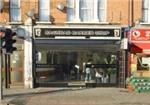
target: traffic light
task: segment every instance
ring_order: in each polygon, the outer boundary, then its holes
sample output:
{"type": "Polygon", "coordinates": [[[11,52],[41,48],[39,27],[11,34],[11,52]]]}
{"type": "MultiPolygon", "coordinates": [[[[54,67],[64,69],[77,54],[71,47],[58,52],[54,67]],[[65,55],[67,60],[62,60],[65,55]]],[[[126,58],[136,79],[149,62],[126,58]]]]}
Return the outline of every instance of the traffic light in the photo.
{"type": "Polygon", "coordinates": [[[12,32],[11,36],[10,45],[10,51],[8,52],[12,53],[14,53],[12,52],[17,50],[17,48],[13,46],[16,42],[16,39],[13,38],[16,36],[16,32],[12,32]]]}
{"type": "Polygon", "coordinates": [[[1,48],[4,49],[6,48],[6,39],[9,39],[7,37],[9,36],[6,36],[5,31],[6,30],[1,30],[1,48]]]}
{"type": "Polygon", "coordinates": [[[0,49],[2,49],[2,45],[3,39],[5,36],[5,31],[2,29],[0,29],[0,49]]]}
{"type": "Polygon", "coordinates": [[[13,47],[13,45],[16,41],[16,40],[12,38],[17,35],[16,34],[15,32],[14,32],[10,29],[5,29],[5,35],[2,39],[2,48],[6,50],[6,53],[14,53],[12,52],[18,49],[15,47],[13,47]]]}
{"type": "Polygon", "coordinates": [[[1,40],[5,35],[5,33],[4,29],[0,29],[0,36],[1,40]]]}

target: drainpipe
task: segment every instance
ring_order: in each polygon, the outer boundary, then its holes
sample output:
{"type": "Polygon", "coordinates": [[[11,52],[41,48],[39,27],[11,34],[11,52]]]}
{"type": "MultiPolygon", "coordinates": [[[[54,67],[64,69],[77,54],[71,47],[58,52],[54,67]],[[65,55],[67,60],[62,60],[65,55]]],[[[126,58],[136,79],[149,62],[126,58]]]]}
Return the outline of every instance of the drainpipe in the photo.
{"type": "Polygon", "coordinates": [[[131,26],[134,26],[134,0],[131,0],[131,26]]]}
{"type": "Polygon", "coordinates": [[[132,0],[128,0],[128,24],[130,27],[134,26],[134,1],[132,0]]]}

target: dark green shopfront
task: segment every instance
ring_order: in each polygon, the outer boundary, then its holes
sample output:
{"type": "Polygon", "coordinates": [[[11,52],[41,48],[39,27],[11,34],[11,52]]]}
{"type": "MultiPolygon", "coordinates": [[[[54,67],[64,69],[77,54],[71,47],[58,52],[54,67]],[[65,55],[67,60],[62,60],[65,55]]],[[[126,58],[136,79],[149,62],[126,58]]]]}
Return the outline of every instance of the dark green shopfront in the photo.
{"type": "Polygon", "coordinates": [[[34,77],[34,82],[35,86],[40,87],[46,87],[48,86],[53,87],[57,87],[86,86],[107,86],[124,87],[125,83],[126,73],[125,69],[126,65],[126,52],[120,48],[120,44],[122,33],[121,28],[107,28],[100,28],[92,29],[81,27],[83,28],[61,28],[55,27],[57,28],[34,28],[34,35],[33,42],[34,48],[33,53],[34,59],[34,69],[33,73],[35,78],[34,77]],[[86,66],[85,66],[89,59],[90,59],[93,66],[91,69],[92,70],[91,75],[92,76],[91,80],[85,83],[85,72],[86,66]],[[97,81],[96,71],[101,74],[101,80],[97,81]]]}

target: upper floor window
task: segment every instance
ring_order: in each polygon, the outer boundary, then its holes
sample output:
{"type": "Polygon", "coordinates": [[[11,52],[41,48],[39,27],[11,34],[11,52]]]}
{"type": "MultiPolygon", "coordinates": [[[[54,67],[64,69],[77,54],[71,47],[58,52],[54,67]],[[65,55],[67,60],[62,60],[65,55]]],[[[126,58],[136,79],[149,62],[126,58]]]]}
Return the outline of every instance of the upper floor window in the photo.
{"type": "Polygon", "coordinates": [[[21,20],[20,6],[20,0],[10,0],[10,18],[11,22],[20,22],[21,20]]]}
{"type": "Polygon", "coordinates": [[[142,19],[144,23],[150,23],[150,1],[148,0],[142,0],[142,19]]]}
{"type": "Polygon", "coordinates": [[[80,16],[80,20],[84,22],[84,21],[87,22],[92,20],[93,19],[93,15],[94,11],[93,12],[94,9],[93,8],[94,4],[93,6],[93,1],[91,0],[81,0],[80,3],[80,7],[79,8],[80,14],[79,14],[80,16]]]}
{"type": "Polygon", "coordinates": [[[72,22],[72,21],[83,22],[106,22],[106,1],[108,0],[67,0],[67,21],[72,22]]]}
{"type": "Polygon", "coordinates": [[[43,21],[46,22],[50,21],[50,0],[39,0],[39,21],[43,21]]]}

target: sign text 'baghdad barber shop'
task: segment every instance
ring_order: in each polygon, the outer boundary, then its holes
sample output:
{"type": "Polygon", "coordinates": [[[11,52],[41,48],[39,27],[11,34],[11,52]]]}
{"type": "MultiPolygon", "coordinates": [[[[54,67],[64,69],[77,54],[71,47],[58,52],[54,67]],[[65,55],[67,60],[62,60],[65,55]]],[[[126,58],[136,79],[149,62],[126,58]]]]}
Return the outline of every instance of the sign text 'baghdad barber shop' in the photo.
{"type": "Polygon", "coordinates": [[[51,29],[47,28],[37,28],[36,30],[35,28],[35,33],[34,33],[36,38],[45,38],[59,36],[96,36],[111,37],[120,37],[120,30],[118,29],[65,29],[53,28],[51,29]]]}

